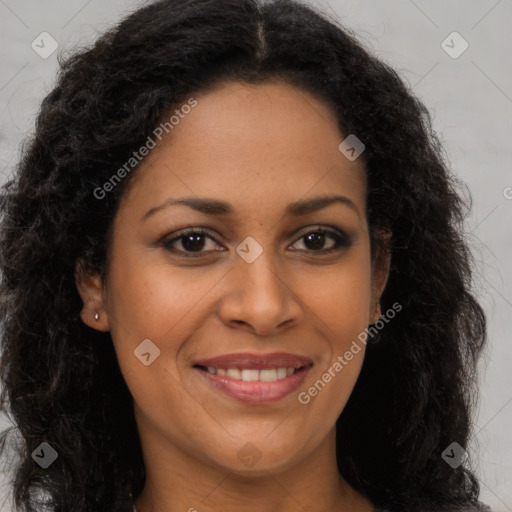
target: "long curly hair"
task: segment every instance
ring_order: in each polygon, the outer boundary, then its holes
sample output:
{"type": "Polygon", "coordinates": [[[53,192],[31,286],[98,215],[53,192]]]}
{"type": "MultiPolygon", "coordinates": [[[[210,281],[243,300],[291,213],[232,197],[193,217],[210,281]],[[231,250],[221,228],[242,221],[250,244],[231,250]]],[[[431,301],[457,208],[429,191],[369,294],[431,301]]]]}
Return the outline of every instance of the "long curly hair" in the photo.
{"type": "Polygon", "coordinates": [[[337,423],[337,460],[340,473],[354,487],[380,506],[396,511],[423,511],[464,504],[478,505],[479,483],[467,463],[453,469],[440,455],[453,441],[467,449],[476,395],[477,360],[486,340],[486,318],[472,291],[473,260],[463,232],[468,208],[434,131],[426,108],[388,65],[370,54],[351,32],[326,15],[294,0],[161,0],[134,11],[90,46],[59,57],[60,69],[56,85],[42,103],[34,130],[4,191],[0,222],[1,282],[0,292],[2,410],[11,417],[14,426],[3,433],[4,445],[9,433],[20,434],[12,487],[16,506],[32,512],[46,505],[56,512],[131,512],[134,500],[144,487],[145,471],[133,410],[133,400],[120,371],[109,333],[99,332],[84,325],[79,315],[83,305],[73,279],[77,260],[106,277],[113,222],[121,197],[138,169],[127,175],[103,201],[93,194],[138,149],[169,112],[196,91],[205,91],[226,80],[260,83],[272,79],[282,80],[327,102],[336,114],[342,134],[355,134],[366,146],[363,156],[367,173],[367,213],[373,249],[384,243],[379,236],[382,227],[390,228],[391,269],[381,303],[383,312],[398,302],[404,309],[369,343],[362,371],[351,396],[337,423]],[[44,441],[58,452],[58,460],[45,470],[35,463],[31,454],[44,441]]]}

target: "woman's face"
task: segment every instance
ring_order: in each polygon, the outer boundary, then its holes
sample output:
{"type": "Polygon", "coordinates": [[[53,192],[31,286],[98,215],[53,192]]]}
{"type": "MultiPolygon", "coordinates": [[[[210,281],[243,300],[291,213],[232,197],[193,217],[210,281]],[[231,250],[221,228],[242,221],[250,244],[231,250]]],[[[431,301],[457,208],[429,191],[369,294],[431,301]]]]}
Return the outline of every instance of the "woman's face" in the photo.
{"type": "Polygon", "coordinates": [[[115,219],[109,273],[104,286],[96,275],[76,281],[84,302],[83,321],[95,329],[110,331],[123,376],[133,396],[136,418],[143,447],[156,453],[173,453],[242,473],[291,468],[327,442],[332,443],[334,426],[352,391],[363,363],[364,345],[348,359],[344,356],[364,329],[379,316],[377,303],[387,277],[387,259],[372,265],[365,209],[366,192],[365,169],[361,157],[350,162],[338,148],[343,139],[333,113],[324,103],[305,92],[279,82],[256,85],[228,83],[208,93],[194,95],[197,105],[182,110],[178,124],[152,148],[137,169],[137,176],[124,195],[115,219]],[[204,230],[208,233],[184,236],[184,229],[204,230]],[[345,362],[340,370],[332,370],[340,356],[345,362]],[[339,195],[340,201],[311,201],[339,195]],[[186,197],[190,205],[171,203],[186,197]]]}

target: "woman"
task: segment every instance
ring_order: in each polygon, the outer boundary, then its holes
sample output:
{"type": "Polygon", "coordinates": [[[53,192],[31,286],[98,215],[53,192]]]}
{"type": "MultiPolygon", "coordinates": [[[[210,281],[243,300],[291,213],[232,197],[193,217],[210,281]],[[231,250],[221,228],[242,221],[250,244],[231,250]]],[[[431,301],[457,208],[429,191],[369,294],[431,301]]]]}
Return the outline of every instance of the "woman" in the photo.
{"type": "Polygon", "coordinates": [[[5,405],[23,438],[13,487],[17,506],[33,512],[44,505],[55,511],[300,511],[424,511],[481,510],[478,483],[469,466],[466,449],[470,432],[476,363],[486,338],[485,317],[471,290],[471,258],[462,236],[464,205],[444,161],[427,112],[391,69],[370,55],[344,29],[303,5],[287,0],[262,3],[255,0],[165,0],[140,8],[88,48],[65,61],[56,86],[43,102],[34,135],[7,190],[2,212],[2,378],[5,405]]]}

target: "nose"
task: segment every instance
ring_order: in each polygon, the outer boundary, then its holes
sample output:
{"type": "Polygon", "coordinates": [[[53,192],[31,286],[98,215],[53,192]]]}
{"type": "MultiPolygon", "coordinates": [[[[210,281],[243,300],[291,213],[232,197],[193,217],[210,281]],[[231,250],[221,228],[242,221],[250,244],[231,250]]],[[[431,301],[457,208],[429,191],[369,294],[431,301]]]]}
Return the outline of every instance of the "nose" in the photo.
{"type": "Polygon", "coordinates": [[[248,263],[242,259],[236,263],[237,267],[226,276],[225,287],[218,309],[218,314],[222,321],[230,327],[241,328],[260,336],[271,336],[280,333],[283,329],[292,327],[300,321],[303,309],[299,298],[293,291],[293,280],[276,265],[273,255],[264,251],[254,262],[248,263]]]}

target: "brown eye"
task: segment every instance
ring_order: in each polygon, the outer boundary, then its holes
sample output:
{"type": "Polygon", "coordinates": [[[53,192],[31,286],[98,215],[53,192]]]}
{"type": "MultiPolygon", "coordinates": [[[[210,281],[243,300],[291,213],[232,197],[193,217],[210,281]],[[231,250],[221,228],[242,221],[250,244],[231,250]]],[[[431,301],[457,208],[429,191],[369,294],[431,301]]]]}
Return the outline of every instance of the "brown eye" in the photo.
{"type": "MultiPolygon", "coordinates": [[[[210,252],[209,250],[203,251],[206,244],[206,238],[214,242],[217,242],[215,240],[208,231],[201,228],[194,228],[181,233],[180,235],[164,241],[162,245],[167,249],[173,252],[182,253],[197,253],[198,256],[206,252],[210,252]],[[176,249],[174,246],[179,242],[181,242],[182,249],[176,249]]],[[[214,247],[212,250],[219,250],[214,247]]]]}
{"type": "Polygon", "coordinates": [[[298,240],[304,240],[305,250],[313,252],[329,253],[344,247],[349,247],[351,243],[350,239],[344,234],[329,230],[323,229],[316,229],[305,234],[298,240]],[[334,244],[324,250],[324,246],[328,239],[334,240],[334,244]]]}

